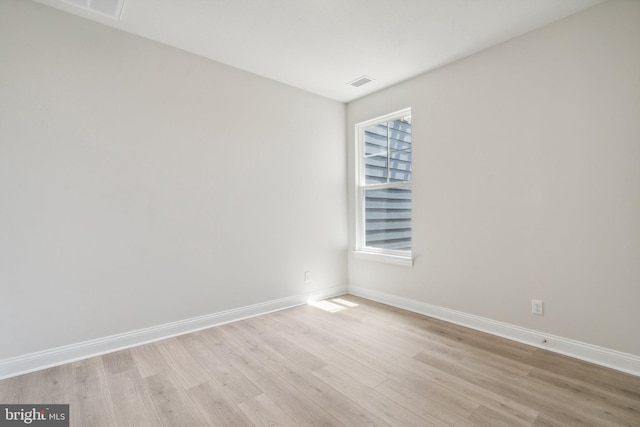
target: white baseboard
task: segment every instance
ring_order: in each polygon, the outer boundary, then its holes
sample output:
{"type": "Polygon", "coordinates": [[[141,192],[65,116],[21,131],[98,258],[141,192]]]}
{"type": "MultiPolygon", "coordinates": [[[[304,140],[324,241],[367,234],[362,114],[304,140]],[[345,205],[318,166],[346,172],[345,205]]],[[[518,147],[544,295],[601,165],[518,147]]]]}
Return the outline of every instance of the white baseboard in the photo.
{"type": "Polygon", "coordinates": [[[75,361],[108,353],[216,326],[305,304],[310,300],[318,300],[345,294],[347,290],[347,286],[339,286],[316,291],[308,294],[292,296],[188,319],[110,336],[28,354],[0,360],[0,379],[3,379],[75,361]]]}
{"type": "Polygon", "coordinates": [[[368,299],[499,336],[590,362],[634,375],[640,376],[640,357],[633,355],[565,338],[544,333],[414,300],[356,286],[339,286],[318,291],[309,294],[292,296],[161,325],[28,354],[0,360],[0,380],[11,377],[152,342],[252,317],[301,305],[311,300],[319,300],[348,293],[368,299]],[[547,343],[541,344],[544,338],[547,343]]]}
{"type": "Polygon", "coordinates": [[[349,294],[361,297],[463,326],[534,346],[610,368],[634,375],[640,376],[640,356],[634,355],[613,350],[562,337],[552,335],[481,317],[418,301],[361,287],[349,285],[348,290],[349,294]],[[542,344],[543,340],[547,341],[542,344]]]}

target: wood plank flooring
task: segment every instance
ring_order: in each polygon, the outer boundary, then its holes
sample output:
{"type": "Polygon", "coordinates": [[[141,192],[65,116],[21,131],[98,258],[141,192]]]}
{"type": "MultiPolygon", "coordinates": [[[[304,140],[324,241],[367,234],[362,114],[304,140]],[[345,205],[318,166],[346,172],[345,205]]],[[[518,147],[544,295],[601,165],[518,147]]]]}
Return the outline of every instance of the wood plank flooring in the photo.
{"type": "Polygon", "coordinates": [[[0,381],[0,403],[70,403],[71,426],[403,426],[640,426],[640,378],[377,303],[348,295],[324,303],[324,307],[306,305],[0,381]]]}

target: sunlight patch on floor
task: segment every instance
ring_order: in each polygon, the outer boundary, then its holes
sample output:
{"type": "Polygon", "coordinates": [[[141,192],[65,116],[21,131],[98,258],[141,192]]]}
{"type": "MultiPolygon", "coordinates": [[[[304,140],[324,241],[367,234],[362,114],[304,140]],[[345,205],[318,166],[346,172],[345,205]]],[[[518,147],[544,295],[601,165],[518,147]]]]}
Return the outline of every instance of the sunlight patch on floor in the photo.
{"type": "Polygon", "coordinates": [[[358,304],[347,300],[342,298],[335,298],[328,300],[317,301],[309,299],[308,304],[310,305],[328,312],[332,313],[348,309],[348,308],[357,307],[358,304]]]}
{"type": "Polygon", "coordinates": [[[340,304],[347,307],[355,307],[359,305],[356,303],[351,302],[341,298],[335,298],[330,301],[340,304]]]}
{"type": "Polygon", "coordinates": [[[345,310],[347,307],[325,300],[323,301],[309,301],[309,305],[313,306],[332,313],[338,311],[345,310]]]}

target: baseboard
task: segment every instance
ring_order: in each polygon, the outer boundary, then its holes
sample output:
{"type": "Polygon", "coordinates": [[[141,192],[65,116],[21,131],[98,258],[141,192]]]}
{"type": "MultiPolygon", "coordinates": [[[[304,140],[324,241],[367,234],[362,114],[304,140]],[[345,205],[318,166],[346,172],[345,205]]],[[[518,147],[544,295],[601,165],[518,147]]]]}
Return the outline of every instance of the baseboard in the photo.
{"type": "Polygon", "coordinates": [[[537,347],[638,376],[640,376],[640,357],[638,356],[605,348],[562,337],[552,335],[502,322],[497,321],[402,297],[357,286],[348,285],[348,290],[350,294],[446,321],[463,326],[537,347]]]}
{"type": "Polygon", "coordinates": [[[206,315],[169,323],[60,347],[5,359],[0,361],[0,379],[3,379],[63,364],[120,350],[200,330],[305,304],[310,300],[318,300],[345,294],[347,290],[347,286],[337,286],[316,291],[306,294],[297,295],[206,315]]]}

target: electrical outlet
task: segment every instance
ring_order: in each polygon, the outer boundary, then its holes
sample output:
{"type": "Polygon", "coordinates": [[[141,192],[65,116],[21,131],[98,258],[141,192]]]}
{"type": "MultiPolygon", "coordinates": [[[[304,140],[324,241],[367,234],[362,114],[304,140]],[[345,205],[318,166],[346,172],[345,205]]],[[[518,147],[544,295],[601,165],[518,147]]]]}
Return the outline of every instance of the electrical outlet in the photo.
{"type": "Polygon", "coordinates": [[[306,271],[304,275],[304,278],[305,284],[310,284],[311,282],[311,273],[310,271],[306,271]]]}
{"type": "Polygon", "coordinates": [[[543,313],[543,302],[542,300],[538,300],[532,299],[531,304],[532,304],[531,309],[532,314],[541,315],[542,317],[543,313]]]}

